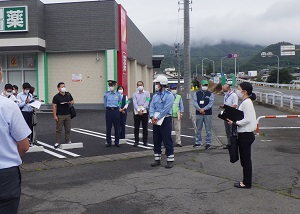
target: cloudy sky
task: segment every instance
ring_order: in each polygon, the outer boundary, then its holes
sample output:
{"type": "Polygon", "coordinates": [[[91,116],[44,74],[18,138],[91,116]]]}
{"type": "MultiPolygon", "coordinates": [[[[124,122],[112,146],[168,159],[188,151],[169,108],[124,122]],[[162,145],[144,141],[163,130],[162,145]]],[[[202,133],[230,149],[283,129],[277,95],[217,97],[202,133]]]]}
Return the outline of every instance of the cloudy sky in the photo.
{"type": "MultiPolygon", "coordinates": [[[[300,0],[199,0],[193,0],[191,6],[192,10],[190,14],[191,40],[192,45],[216,44],[223,40],[228,41],[235,41],[257,45],[267,45],[283,41],[290,42],[294,44],[300,44],[300,11],[300,0]]],[[[183,42],[183,10],[178,12],[179,6],[177,2],[181,0],[115,0],[126,8],[127,14],[152,44],[155,45],[162,43],[171,45],[183,42]]],[[[85,0],[41,0],[45,3],[83,1],[85,0]]],[[[179,7],[183,9],[183,5],[179,7]]]]}

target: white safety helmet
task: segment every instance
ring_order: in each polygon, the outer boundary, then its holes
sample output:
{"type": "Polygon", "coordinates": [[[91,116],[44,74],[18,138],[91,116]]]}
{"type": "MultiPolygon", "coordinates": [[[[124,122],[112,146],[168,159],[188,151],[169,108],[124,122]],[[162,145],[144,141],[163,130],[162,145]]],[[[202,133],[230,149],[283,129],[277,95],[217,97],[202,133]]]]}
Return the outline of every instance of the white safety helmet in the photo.
{"type": "Polygon", "coordinates": [[[167,77],[166,77],[163,75],[159,75],[152,81],[156,83],[157,82],[158,82],[162,85],[168,85],[168,81],[167,77]]]}

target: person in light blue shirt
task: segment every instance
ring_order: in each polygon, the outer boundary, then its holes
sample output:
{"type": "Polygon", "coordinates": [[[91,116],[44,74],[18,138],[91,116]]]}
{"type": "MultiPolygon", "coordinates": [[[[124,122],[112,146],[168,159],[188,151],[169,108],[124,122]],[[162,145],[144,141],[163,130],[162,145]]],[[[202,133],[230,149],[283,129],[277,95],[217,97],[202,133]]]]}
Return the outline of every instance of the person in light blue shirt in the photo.
{"type": "Polygon", "coordinates": [[[214,101],[214,96],[212,92],[208,91],[208,81],[206,80],[202,80],[201,83],[201,90],[197,91],[194,95],[193,98],[194,106],[196,109],[196,124],[197,128],[195,138],[195,143],[193,147],[195,148],[202,145],[201,140],[202,142],[202,135],[201,137],[202,132],[203,124],[204,123],[206,131],[206,142],[205,149],[209,149],[211,145],[212,137],[211,125],[212,117],[212,108],[214,101]]]}
{"type": "MultiPolygon", "coordinates": [[[[33,109],[29,104],[34,101],[33,99],[33,95],[29,93],[31,86],[29,83],[25,83],[22,85],[23,91],[21,92],[17,95],[18,105],[21,110],[23,116],[28,126],[31,130],[32,132],[33,128],[33,124],[32,120],[33,116],[33,109]]],[[[29,138],[31,143],[32,143],[32,135],[27,137],[29,138]]]]}
{"type": "Polygon", "coordinates": [[[122,95],[116,91],[115,92],[115,87],[117,82],[113,80],[108,80],[109,89],[110,90],[105,93],[104,98],[104,106],[106,109],[106,140],[107,142],[106,147],[110,147],[112,143],[111,134],[112,125],[114,126],[115,134],[115,145],[116,147],[120,147],[119,143],[120,135],[120,115],[121,109],[120,107],[122,103],[122,95]]]}
{"type": "Polygon", "coordinates": [[[174,154],[173,141],[171,136],[172,128],[172,108],[174,100],[173,94],[166,89],[168,83],[168,79],[163,75],[159,75],[153,82],[155,82],[155,87],[157,91],[153,97],[151,102],[149,112],[151,121],[153,124],[154,161],[151,165],[153,167],[160,165],[161,155],[162,151],[161,150],[162,141],[166,150],[167,160],[167,165],[165,165],[165,168],[172,168],[174,160],[174,154]],[[161,124],[159,123],[163,120],[161,124]]]}
{"type": "MultiPolygon", "coordinates": [[[[21,187],[21,178],[20,173],[19,166],[22,162],[21,158],[29,148],[29,144],[27,136],[30,135],[31,132],[24,119],[17,105],[11,100],[6,98],[7,97],[0,96],[0,165],[0,213],[15,214],[18,212],[18,208],[20,199],[21,187]]],[[[0,83],[2,78],[2,73],[0,70],[0,83]]]]}

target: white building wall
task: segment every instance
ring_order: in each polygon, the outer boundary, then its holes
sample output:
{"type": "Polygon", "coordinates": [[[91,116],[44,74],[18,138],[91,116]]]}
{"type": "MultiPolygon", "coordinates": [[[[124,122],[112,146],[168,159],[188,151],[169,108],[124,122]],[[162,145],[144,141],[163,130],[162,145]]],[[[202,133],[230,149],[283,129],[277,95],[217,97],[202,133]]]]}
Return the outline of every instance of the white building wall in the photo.
{"type": "Polygon", "coordinates": [[[103,97],[105,90],[106,86],[105,69],[105,61],[104,52],[99,52],[97,56],[97,52],[80,52],[76,53],[48,53],[48,69],[49,91],[49,103],[51,103],[54,95],[58,93],[57,88],[57,84],[60,82],[65,82],[67,90],[71,93],[74,99],[75,103],[80,104],[96,104],[103,103],[103,97]],[[82,74],[82,81],[78,82],[72,82],[72,74],[82,74]],[[98,60],[96,59],[98,56],[98,60]]]}

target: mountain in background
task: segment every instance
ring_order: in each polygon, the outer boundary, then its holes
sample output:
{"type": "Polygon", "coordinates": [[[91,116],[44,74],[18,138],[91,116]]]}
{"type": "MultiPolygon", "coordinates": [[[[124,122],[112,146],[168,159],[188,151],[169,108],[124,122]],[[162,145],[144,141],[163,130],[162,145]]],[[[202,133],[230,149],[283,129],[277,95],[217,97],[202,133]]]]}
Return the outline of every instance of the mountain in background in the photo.
{"type": "MultiPolygon", "coordinates": [[[[277,57],[268,57],[264,58],[260,56],[261,52],[272,52],[280,57],[280,67],[300,67],[300,58],[297,56],[297,51],[295,56],[280,56],[280,45],[291,45],[291,43],[283,42],[278,42],[280,43],[270,45],[266,47],[258,45],[253,45],[236,43],[228,42],[223,42],[216,45],[210,46],[208,45],[200,47],[191,47],[191,70],[192,74],[196,73],[196,67],[197,69],[197,73],[201,75],[202,65],[202,59],[206,58],[210,59],[203,60],[203,69],[207,68],[209,64],[212,64],[212,61],[208,61],[213,59],[215,66],[215,71],[216,73],[221,71],[221,60],[223,57],[222,64],[222,69],[224,73],[234,73],[235,67],[235,61],[233,58],[229,59],[225,57],[228,54],[238,54],[237,63],[237,72],[240,71],[255,70],[265,68],[270,68],[277,67],[277,57]]],[[[159,70],[162,71],[166,68],[173,67],[178,67],[177,58],[171,54],[171,51],[174,51],[174,46],[163,45],[153,46],[153,55],[163,55],[165,56],[162,62],[161,67],[159,70]]],[[[180,48],[181,60],[180,59],[181,67],[181,72],[183,69],[183,47],[180,48]]],[[[300,47],[296,47],[296,49],[300,47]]]]}

